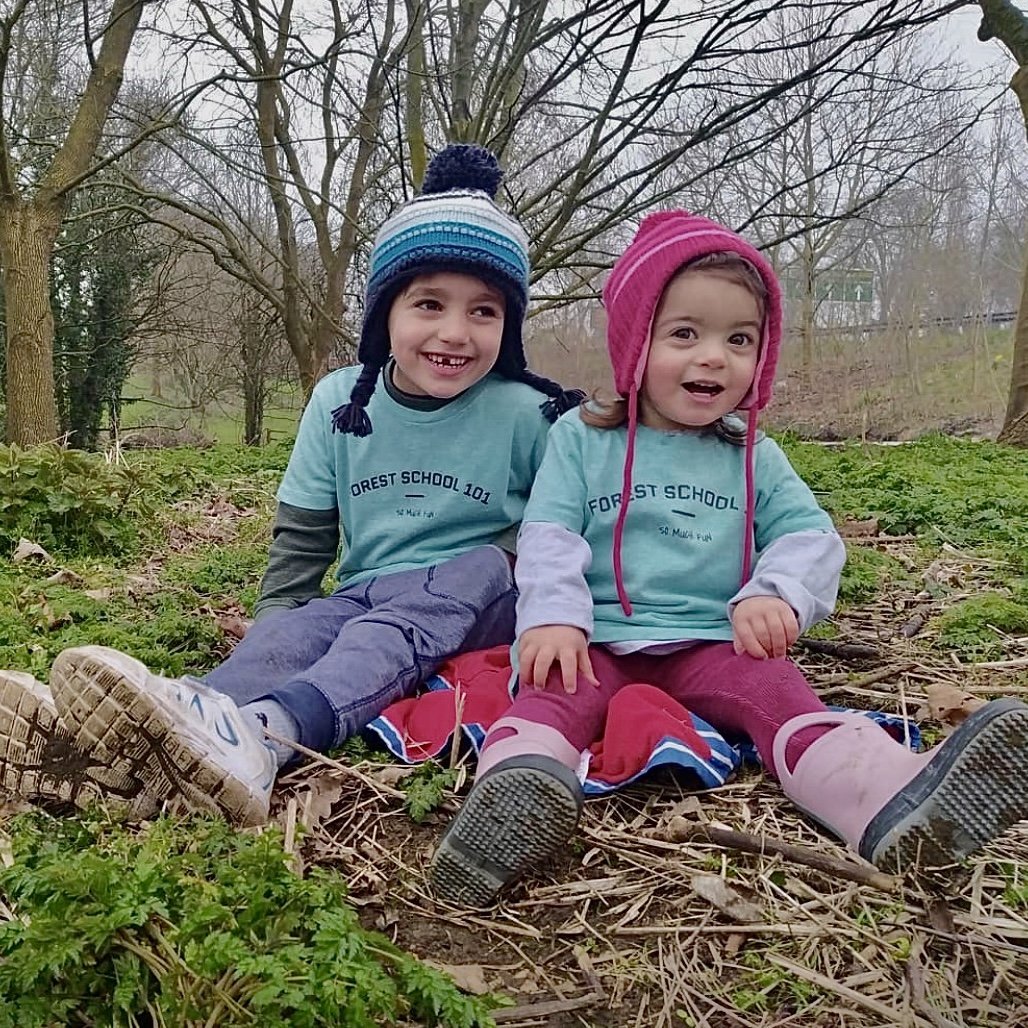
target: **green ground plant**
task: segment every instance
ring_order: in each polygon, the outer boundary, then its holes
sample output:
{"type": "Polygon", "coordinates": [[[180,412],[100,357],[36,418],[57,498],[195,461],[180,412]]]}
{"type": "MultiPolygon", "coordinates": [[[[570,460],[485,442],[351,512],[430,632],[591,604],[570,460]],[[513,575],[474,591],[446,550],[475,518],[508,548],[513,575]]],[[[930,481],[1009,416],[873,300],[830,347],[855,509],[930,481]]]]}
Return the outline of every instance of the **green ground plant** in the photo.
{"type": "MultiPolygon", "coordinates": [[[[142,828],[118,828],[91,817],[39,817],[1,821],[0,853],[9,865],[0,872],[0,1028],[60,1024],[159,1025],[296,1025],[487,1024],[488,1015],[436,976],[361,927],[345,900],[343,880],[335,871],[312,869],[301,879],[288,868],[275,833],[245,836],[206,822],[163,820],[142,828]]],[[[35,468],[15,502],[0,506],[0,667],[18,667],[45,679],[54,656],[64,647],[96,642],[126,650],[156,669],[172,675],[211,668],[227,650],[215,613],[247,607],[255,595],[266,552],[273,491],[289,456],[287,444],[262,449],[237,447],[128,453],[123,469],[94,458],[43,450],[13,458],[0,450],[0,475],[13,482],[25,468],[35,468]],[[48,582],[56,567],[6,561],[12,538],[34,534],[78,581],[48,582]],[[254,513],[234,522],[233,535],[205,537],[204,505],[220,498],[254,513]],[[113,497],[119,518],[112,541],[88,522],[108,518],[113,497]],[[61,511],[69,496],[84,500],[61,511]]],[[[1028,455],[990,444],[931,437],[908,446],[828,448],[784,439],[791,457],[835,518],[877,516],[885,532],[912,532],[922,539],[926,562],[944,542],[996,560],[993,590],[957,605],[934,626],[933,644],[976,656],[997,653],[997,631],[1024,635],[1028,603],[1028,455]]],[[[873,547],[853,546],[840,593],[843,604],[866,603],[916,573],[873,547]]],[[[748,966],[739,982],[739,1004],[752,1012],[805,1004],[810,996],[748,966]]],[[[411,817],[424,817],[452,786],[452,772],[429,766],[408,785],[406,804],[411,817]]],[[[354,762],[370,757],[363,742],[352,740],[341,758],[354,762]]],[[[1024,907],[1024,880],[1014,877],[1008,901],[1024,907]]]]}
{"type": "Polygon", "coordinates": [[[1028,451],[940,436],[928,436],[912,444],[889,447],[852,445],[835,448],[783,438],[782,443],[800,474],[804,477],[826,509],[839,517],[878,518],[882,531],[891,534],[915,533],[930,542],[986,548],[1006,558],[1022,574],[1028,574],[1028,451]]]}
{"type": "Polygon", "coordinates": [[[733,1000],[737,1009],[744,1012],[761,1013],[782,1009],[801,1010],[809,1005],[818,992],[816,986],[794,977],[775,965],[769,963],[760,954],[744,954],[741,959],[742,967],[746,968],[746,973],[733,993],[733,1000]]]}
{"type": "Polygon", "coordinates": [[[405,794],[404,806],[412,820],[420,824],[443,803],[448,792],[454,788],[458,774],[456,769],[444,768],[435,761],[429,760],[419,765],[411,775],[403,781],[402,788],[405,794]]]}
{"type": "Polygon", "coordinates": [[[22,536],[48,549],[74,554],[116,554],[131,548],[137,542],[139,521],[151,515],[153,502],[160,499],[152,475],[143,469],[128,469],[108,464],[99,456],[49,445],[27,450],[11,446],[0,446],[0,551],[10,552],[22,536]]]}
{"type": "Polygon", "coordinates": [[[903,564],[888,554],[868,546],[851,545],[847,547],[847,559],[840,582],[839,601],[844,604],[858,604],[868,601],[892,584],[908,580],[909,573],[903,564]]]}
{"type": "Polygon", "coordinates": [[[194,594],[190,603],[181,593],[163,590],[139,596],[123,585],[124,574],[104,575],[109,585],[96,589],[96,582],[86,579],[89,589],[47,582],[42,576],[52,570],[0,565],[0,666],[21,668],[45,679],[54,657],[64,648],[95,643],[121,648],[149,663],[155,669],[175,676],[191,669],[204,669],[216,662],[225,640],[213,617],[197,614],[194,594]]]}
{"type": "Polygon", "coordinates": [[[974,658],[992,658],[1002,656],[1001,639],[1003,635],[1028,635],[1028,604],[995,592],[988,592],[959,602],[942,613],[937,621],[937,646],[974,658]]]}
{"type": "Polygon", "coordinates": [[[20,817],[7,825],[8,862],[0,872],[0,891],[6,908],[0,914],[0,1028],[46,1028],[52,1024],[87,1025],[111,1024],[217,1028],[233,1025],[369,1028],[416,1023],[467,1028],[492,1026],[488,1001],[463,996],[451,981],[361,926],[340,877],[315,867],[302,879],[291,870],[278,833],[239,834],[217,820],[156,821],[137,833],[93,820],[56,820],[40,814],[20,817]]]}

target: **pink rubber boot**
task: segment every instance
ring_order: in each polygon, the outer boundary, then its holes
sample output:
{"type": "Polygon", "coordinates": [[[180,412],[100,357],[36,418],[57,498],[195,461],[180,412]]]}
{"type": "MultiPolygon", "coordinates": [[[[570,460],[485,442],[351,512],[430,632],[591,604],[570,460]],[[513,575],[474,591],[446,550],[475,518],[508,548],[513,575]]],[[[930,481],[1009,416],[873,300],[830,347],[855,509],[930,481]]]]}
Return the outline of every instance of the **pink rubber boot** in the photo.
{"type": "Polygon", "coordinates": [[[774,737],[773,757],[784,792],[799,807],[846,842],[864,858],[886,870],[903,870],[912,865],[945,865],[964,859],[1028,815],[1028,705],[1013,699],[994,700],[970,715],[943,743],[924,753],[913,753],[872,720],[859,714],[826,712],[801,715],[785,723],[774,737]],[[806,748],[790,772],[785,757],[788,740],[803,727],[837,725],[806,748]]]}
{"type": "Polygon", "coordinates": [[[439,844],[430,869],[431,886],[439,897],[456,905],[489,906],[503,886],[558,851],[571,836],[580,817],[583,795],[577,772],[582,755],[555,729],[516,717],[506,717],[494,723],[488,736],[503,736],[493,743],[487,738],[479,762],[475,784],[439,844]]]}

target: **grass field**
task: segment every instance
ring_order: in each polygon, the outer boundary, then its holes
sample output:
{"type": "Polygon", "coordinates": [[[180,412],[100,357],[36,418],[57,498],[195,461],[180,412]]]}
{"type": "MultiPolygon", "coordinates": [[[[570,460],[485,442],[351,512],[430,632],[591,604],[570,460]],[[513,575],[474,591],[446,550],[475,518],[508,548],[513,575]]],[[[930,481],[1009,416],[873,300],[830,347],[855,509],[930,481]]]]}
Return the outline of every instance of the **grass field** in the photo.
{"type": "MultiPolygon", "coordinates": [[[[123,390],[123,396],[129,400],[123,408],[121,427],[124,438],[136,435],[152,438],[162,437],[172,442],[178,440],[187,444],[208,443],[236,445],[242,442],[244,426],[241,397],[230,393],[221,395],[202,409],[190,405],[184,395],[172,386],[163,386],[160,397],[154,395],[152,377],[138,372],[130,377],[123,390]]],[[[265,442],[274,442],[293,438],[302,408],[302,397],[298,384],[283,381],[273,392],[264,416],[265,442]]]]}
{"type": "MultiPolygon", "coordinates": [[[[1015,1028],[1028,1024],[1028,826],[1012,832],[963,867],[933,878],[877,876],[790,805],[770,776],[750,769],[719,790],[697,794],[688,779],[657,775],[618,795],[588,803],[577,836],[554,861],[535,870],[487,911],[455,910],[431,898],[423,869],[471,778],[467,762],[410,772],[359,740],[331,759],[307,763],[279,779],[269,830],[240,833],[174,812],[147,822],[119,824],[102,811],[23,813],[15,797],[0,809],[0,1028],[50,1028],[54,1024],[181,1028],[225,1028],[230,1025],[560,1028],[877,1028],[881,1026],[1015,1028]],[[462,983],[463,997],[432,966],[462,983]]],[[[1028,696],[1028,454],[987,443],[932,436],[906,446],[851,445],[831,448],[785,436],[785,449],[839,524],[857,521],[838,611],[795,655],[825,702],[905,713],[934,741],[951,728],[936,690],[974,701],[991,696],[1028,696]]],[[[123,468],[96,458],[64,457],[71,482],[41,456],[5,455],[23,486],[0,512],[4,552],[20,537],[46,539],[53,561],[0,561],[0,664],[45,676],[55,655],[67,645],[117,645],[169,674],[207,670],[225,657],[254,598],[266,551],[273,492],[289,452],[281,444],[260,449],[229,446],[128,454],[123,468]]]]}

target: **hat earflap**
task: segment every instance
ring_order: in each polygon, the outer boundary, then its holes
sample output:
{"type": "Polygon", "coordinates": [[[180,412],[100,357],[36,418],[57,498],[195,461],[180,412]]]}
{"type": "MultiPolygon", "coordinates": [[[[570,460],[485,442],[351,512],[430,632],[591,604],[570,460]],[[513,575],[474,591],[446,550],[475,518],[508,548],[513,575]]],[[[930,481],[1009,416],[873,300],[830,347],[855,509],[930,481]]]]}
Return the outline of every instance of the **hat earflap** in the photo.
{"type": "Polygon", "coordinates": [[[558,383],[523,368],[516,377],[520,380],[551,398],[540,405],[540,409],[546,419],[552,423],[565,413],[579,406],[586,398],[585,392],[579,389],[565,389],[558,383]]]}
{"type": "Polygon", "coordinates": [[[331,412],[333,431],[365,438],[372,433],[372,425],[366,410],[367,405],[374,392],[382,366],[371,363],[365,363],[351,392],[349,401],[331,412]]]}

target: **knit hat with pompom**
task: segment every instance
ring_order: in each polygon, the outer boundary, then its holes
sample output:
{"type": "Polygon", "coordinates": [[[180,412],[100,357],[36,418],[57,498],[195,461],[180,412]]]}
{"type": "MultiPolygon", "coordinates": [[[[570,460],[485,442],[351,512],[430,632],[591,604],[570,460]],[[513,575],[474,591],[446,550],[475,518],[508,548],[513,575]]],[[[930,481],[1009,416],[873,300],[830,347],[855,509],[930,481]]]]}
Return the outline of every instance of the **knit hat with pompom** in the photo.
{"type": "Polygon", "coordinates": [[[503,174],[492,152],[472,144],[450,144],[440,151],[428,165],[421,194],[400,208],[380,228],[371,251],[358,358],[363,366],[348,403],[332,412],[334,430],[359,436],[369,435],[373,427],[365,409],[389,355],[388,316],[393,299],[416,276],[452,272],[475,276],[503,293],[506,303],[500,351],[493,370],[508,378],[527,383],[550,398],[540,406],[551,421],[578,404],[585,395],[578,390],[569,390],[528,370],[522,342],[522,328],[529,295],[528,237],[519,223],[496,206],[494,198],[503,174]]]}

